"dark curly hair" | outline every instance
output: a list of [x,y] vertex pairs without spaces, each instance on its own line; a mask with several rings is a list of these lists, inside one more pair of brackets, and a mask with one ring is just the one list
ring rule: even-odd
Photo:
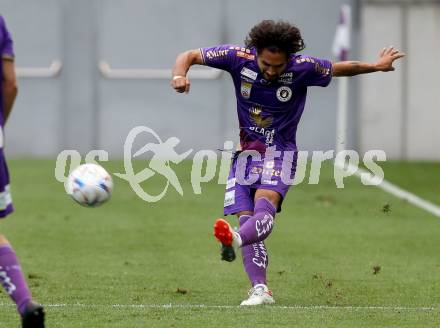
[[264,49],[267,49],[272,52],[285,52],[288,56],[298,52],[305,48],[305,44],[301,36],[300,30],[296,26],[284,21],[263,20],[263,21],[253,27],[246,38],[245,43],[246,47],[255,47],[259,53]]

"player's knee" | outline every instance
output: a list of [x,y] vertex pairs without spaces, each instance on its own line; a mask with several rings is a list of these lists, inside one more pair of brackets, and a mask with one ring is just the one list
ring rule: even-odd
[[255,195],[255,202],[260,198],[264,198],[268,200],[275,208],[279,208],[278,207],[281,201],[281,196],[278,192],[271,190],[258,189]]
[[5,245],[9,245],[9,241],[5,238],[5,236],[0,234],[0,246]]
[[240,218],[242,216],[252,216],[253,214],[253,212],[251,211],[241,211],[237,213],[236,212],[237,218]]

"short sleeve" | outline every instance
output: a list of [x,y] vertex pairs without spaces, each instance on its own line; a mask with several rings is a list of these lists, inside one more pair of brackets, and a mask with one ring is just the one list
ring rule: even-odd
[[217,46],[204,48],[200,48],[200,53],[201,51],[202,58],[204,65],[224,70],[230,72],[234,69],[237,61],[237,57],[236,52],[234,46],[230,45],[219,45]]
[[312,57],[301,56],[295,59],[298,66],[303,84],[307,86],[317,86],[326,87],[330,82],[332,78],[332,62],[328,60]]
[[8,59],[13,60],[15,56],[14,54],[12,37],[7,28],[3,17],[1,15],[0,18],[0,48],[2,59]]

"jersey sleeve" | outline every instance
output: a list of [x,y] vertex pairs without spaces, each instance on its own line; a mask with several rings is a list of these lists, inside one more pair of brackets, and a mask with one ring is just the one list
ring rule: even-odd
[[0,31],[1,39],[0,50],[2,59],[6,59],[13,60],[15,56],[14,54],[12,37],[7,28],[3,17],[1,15],[0,18]]
[[302,83],[306,86],[317,86],[326,87],[330,82],[332,78],[332,62],[328,60],[312,57],[305,56],[301,56],[295,59],[299,69],[301,73],[300,72]]
[[230,45],[219,45],[217,46],[204,48],[200,48],[201,56],[202,56],[203,64],[210,67],[216,68],[230,72],[233,71],[237,64],[237,56],[236,51],[234,46]]

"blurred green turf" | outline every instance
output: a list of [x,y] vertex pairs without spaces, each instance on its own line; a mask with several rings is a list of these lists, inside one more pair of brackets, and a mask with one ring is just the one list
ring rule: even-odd
[[[214,307],[184,307],[189,305],[236,306],[246,297],[249,286],[240,261],[225,263],[219,260],[218,246],[212,235],[213,220],[222,214],[224,186],[212,183],[202,185],[202,195],[192,193],[189,162],[175,168],[184,189],[184,198],[171,188],[164,199],[152,205],[139,199],[126,182],[115,177],[115,191],[110,202],[99,208],[89,209],[80,207],[64,193],[63,185],[54,179],[55,161],[18,160],[9,162],[12,176],[12,190],[16,213],[0,223],[0,230],[13,244],[19,256],[35,298],[45,304],[78,304],[74,306],[47,307],[48,327],[306,327],[440,327],[440,219],[374,187],[363,186],[357,178],[346,179],[346,189],[336,189],[331,165],[324,165],[319,185],[302,184],[291,189],[276,220],[274,231],[267,243],[270,254],[269,283],[277,302],[276,306],[253,309]],[[439,204],[440,163],[389,163],[384,164],[385,178]],[[2,291],[0,295],[0,327],[19,327],[18,320],[10,301]],[[161,190],[164,181],[157,177],[143,185],[150,190]],[[123,172],[121,161],[103,164],[111,172]],[[147,307],[111,307],[115,304],[128,305],[143,304]],[[182,307],[160,307],[167,304],[182,305]],[[229,221],[236,225],[236,219],[231,217]],[[281,306],[298,306],[289,309]]]

